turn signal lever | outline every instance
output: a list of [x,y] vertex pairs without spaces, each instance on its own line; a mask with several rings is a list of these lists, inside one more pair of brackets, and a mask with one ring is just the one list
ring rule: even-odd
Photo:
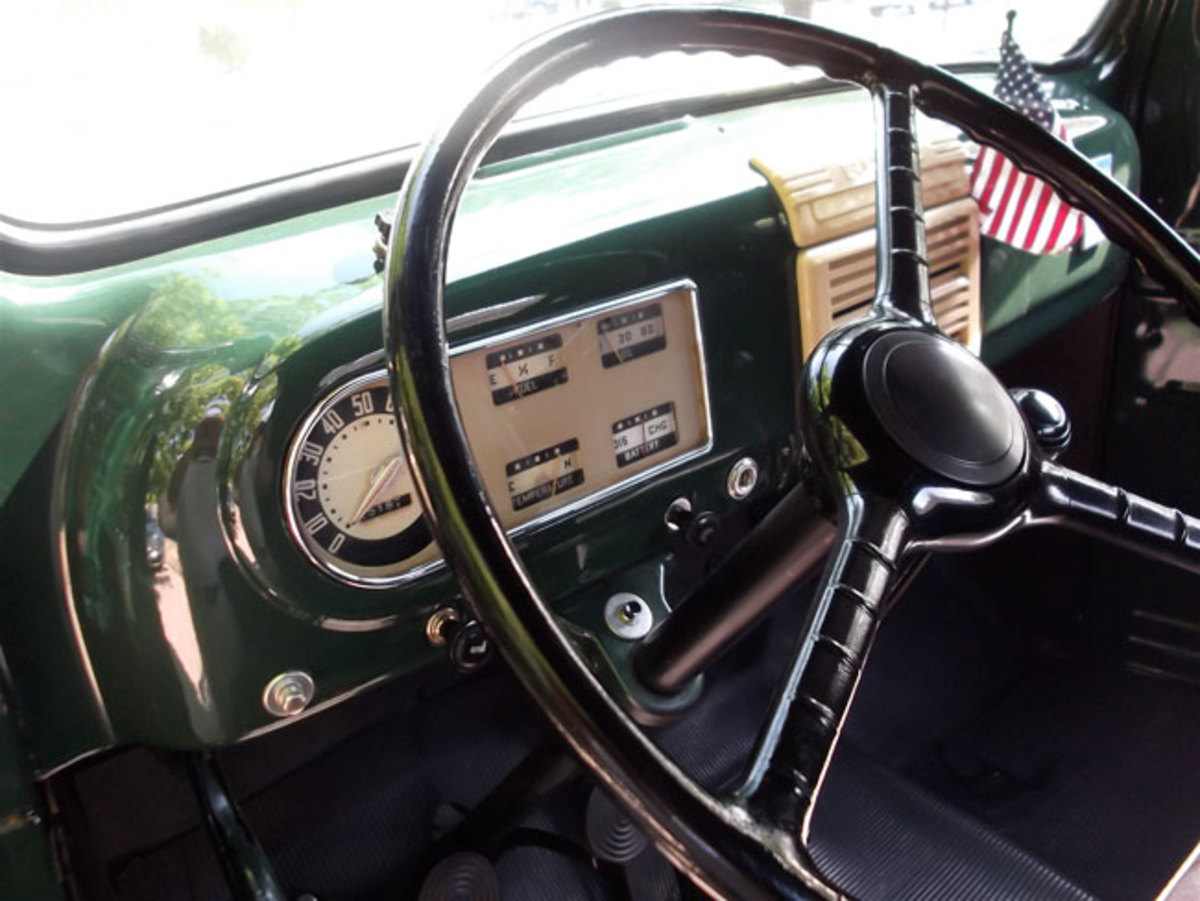
[[1053,461],[1066,450],[1071,441],[1072,431],[1070,420],[1063,405],[1050,393],[1036,388],[1015,388],[1009,392],[1029,425],[1038,444]]

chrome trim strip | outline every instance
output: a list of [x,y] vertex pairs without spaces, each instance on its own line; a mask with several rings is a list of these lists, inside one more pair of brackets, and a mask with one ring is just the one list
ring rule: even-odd
[[54,577],[60,587],[73,642],[103,730],[109,740],[115,739],[115,733],[79,616],[73,582],[69,541],[66,519],[66,485],[70,454],[79,417],[89,398],[99,366],[112,348],[122,339],[128,328],[127,323],[111,335],[101,348],[82,380],[65,418],[65,425],[55,456],[50,515],[53,543]]
[[102,690],[86,643],[77,609],[70,571],[68,541],[65,526],[60,525],[55,536],[56,575],[60,581],[72,635],[85,676],[105,730],[111,739],[115,735],[108,713]]
[[[509,530],[510,536],[521,537],[608,500],[669,470],[708,454],[715,445],[706,357],[700,320],[698,289],[693,280],[684,278],[632,292],[596,304],[450,348],[451,358],[493,347],[611,311],[639,305],[681,291],[685,292],[690,309],[706,440],[699,446],[545,513]],[[310,411],[292,435],[284,465],[281,484],[287,529],[293,541],[318,569],[341,582],[358,588],[385,589],[404,585],[445,568],[444,560],[438,559],[393,576],[367,577],[344,571],[329,562],[317,558],[304,541],[292,505],[289,484],[304,437],[333,400],[370,384],[387,383],[387,370],[381,369],[362,374],[342,384],[324,396]]]
[[446,321],[446,330],[448,335],[476,326],[502,319],[520,312],[544,300],[547,296],[544,292],[490,305],[478,310],[467,312],[450,317]]

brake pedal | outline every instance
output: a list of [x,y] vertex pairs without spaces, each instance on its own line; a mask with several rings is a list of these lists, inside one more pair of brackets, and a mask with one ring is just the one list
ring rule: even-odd
[[615,864],[625,864],[640,855],[647,845],[647,837],[611,799],[605,792],[597,787],[593,789],[587,803],[585,817],[585,831],[588,848],[596,859]]
[[427,875],[419,892],[418,901],[500,901],[500,881],[497,873],[489,859],[477,853],[459,852],[444,858]]

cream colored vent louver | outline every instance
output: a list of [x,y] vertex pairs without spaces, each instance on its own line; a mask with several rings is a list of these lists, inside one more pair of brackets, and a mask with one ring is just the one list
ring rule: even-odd
[[[875,232],[874,228],[800,251],[797,261],[797,285],[802,302],[800,306],[803,352],[806,358],[820,338],[834,326],[850,321],[866,313],[873,297],[875,281]],[[944,332],[977,351],[980,333],[978,255],[979,235],[975,204],[969,198],[940,206],[926,212],[928,253],[935,316]]]
[[[865,315],[874,296],[875,251],[873,166],[865,162],[833,165],[788,176],[756,159],[752,164],[766,175],[779,196],[797,249],[796,269],[802,348],[805,358],[832,327]],[[977,352],[981,336],[978,215],[975,203],[970,199],[964,152],[957,140],[942,140],[921,149],[928,246],[934,313],[943,331]]]

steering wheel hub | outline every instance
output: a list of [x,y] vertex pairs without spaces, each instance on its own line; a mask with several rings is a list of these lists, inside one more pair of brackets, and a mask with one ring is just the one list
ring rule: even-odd
[[868,402],[882,427],[902,449],[918,463],[942,477],[976,487],[991,487],[1002,483],[1017,473],[1026,454],[1026,437],[1021,415],[1014,401],[988,369],[966,349],[945,337],[922,330],[887,331],[871,344],[863,360],[863,374]]

